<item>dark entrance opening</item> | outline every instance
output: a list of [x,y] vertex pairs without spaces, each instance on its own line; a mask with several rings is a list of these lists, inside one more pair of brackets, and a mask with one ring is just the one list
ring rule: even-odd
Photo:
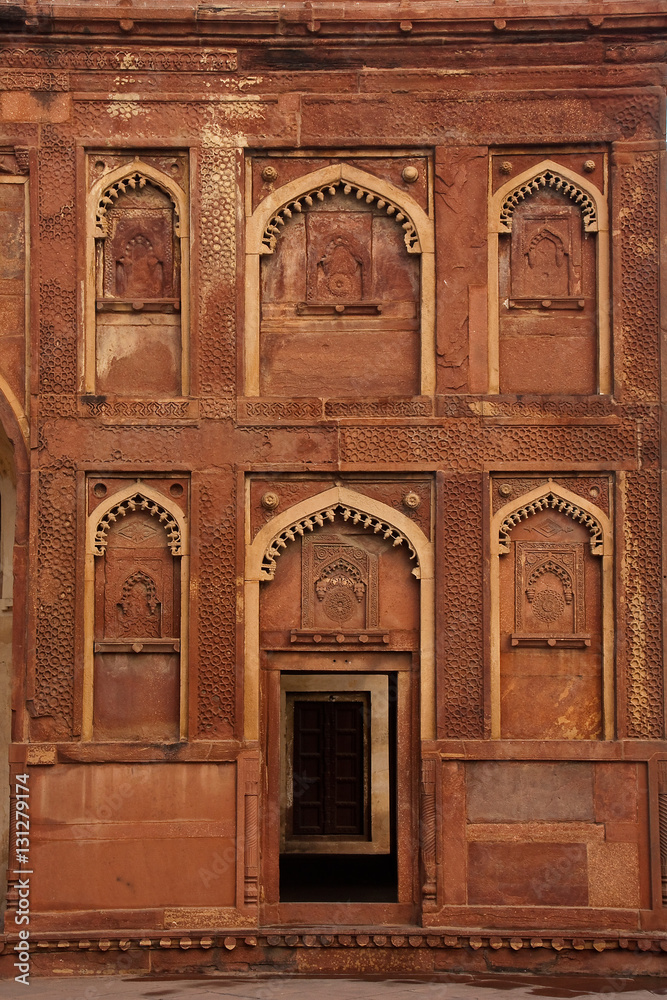
[[[395,774],[396,720],[396,678],[390,675],[388,700],[390,847],[386,853],[365,852],[364,845],[370,843],[372,835],[371,713],[367,693],[320,692],[307,698],[294,697],[292,711],[293,726],[289,748],[291,759],[288,794],[291,804],[288,816],[290,851],[280,855],[280,902],[397,902],[397,889]],[[353,853],[345,849],[352,842],[358,842],[361,851]],[[298,849],[301,838],[304,845],[303,850]],[[314,842],[318,844],[316,852],[311,849]]]
[[280,859],[280,902],[397,902],[396,858],[393,853],[389,855],[366,856],[360,855],[282,855]]
[[366,706],[363,700],[338,700],[332,694],[327,701],[294,701],[294,726],[292,784],[292,836],[364,836],[368,825],[367,734]]

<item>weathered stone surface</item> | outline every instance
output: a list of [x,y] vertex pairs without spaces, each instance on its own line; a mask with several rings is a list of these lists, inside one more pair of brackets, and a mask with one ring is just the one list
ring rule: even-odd
[[101,5],[75,1],[4,12],[0,107],[0,687],[12,705],[0,722],[0,749],[15,775],[2,817],[8,881],[3,963],[20,928],[22,775],[30,785],[31,928],[35,971],[104,972],[124,955],[127,971],[262,967],[338,973],[571,964],[579,970],[655,971],[667,930],[667,776],[663,668],[661,262],[666,23],[659,3],[592,4],[415,3],[257,6],[130,0]]
[[468,763],[467,812],[469,822],[519,822],[529,819],[540,822],[594,820],[593,793],[593,767],[587,763],[531,763],[515,762],[504,764],[495,761]]

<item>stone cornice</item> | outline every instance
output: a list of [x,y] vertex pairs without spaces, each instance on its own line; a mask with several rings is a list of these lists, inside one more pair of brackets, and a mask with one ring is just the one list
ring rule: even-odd
[[395,35],[402,43],[411,36],[472,32],[501,38],[527,32],[538,35],[547,32],[550,38],[574,32],[600,33],[635,30],[664,32],[667,28],[667,3],[663,0],[604,0],[600,2],[542,2],[530,5],[477,0],[473,3],[442,0],[367,0],[362,6],[354,0],[323,0],[319,3],[306,0],[239,0],[235,3],[209,2],[196,3],[191,0],[133,0],[123,3],[85,2],[33,2],[17,14],[7,12],[0,20],[5,35],[26,37],[67,33],[113,35],[127,38],[154,37],[182,39],[184,31],[199,36],[237,36],[241,26],[253,25],[250,37],[260,40],[267,33],[275,39],[276,25],[289,36],[293,32],[310,37],[354,33],[362,23],[365,34]]

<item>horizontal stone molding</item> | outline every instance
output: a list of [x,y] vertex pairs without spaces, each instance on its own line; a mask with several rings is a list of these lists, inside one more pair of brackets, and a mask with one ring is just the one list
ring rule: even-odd
[[[37,953],[65,953],[126,951],[203,950],[219,949],[231,952],[238,947],[258,948],[397,949],[479,950],[486,949],[497,950],[597,951],[625,950],[656,953],[667,952],[667,933],[632,934],[618,931],[599,933],[564,931],[560,932],[465,930],[456,928],[368,927],[333,933],[330,928],[296,928],[282,932],[262,931],[250,925],[245,928],[224,928],[212,927],[203,935],[200,929],[184,928],[176,933],[157,928],[111,934],[100,931],[87,933],[32,931],[30,937],[30,951]],[[11,952],[19,934],[8,933],[0,937],[0,952]]]

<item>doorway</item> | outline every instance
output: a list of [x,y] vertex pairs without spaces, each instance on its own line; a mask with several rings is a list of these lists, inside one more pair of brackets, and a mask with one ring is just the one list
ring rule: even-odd
[[396,847],[396,676],[392,674],[286,674],[281,675],[281,824],[279,874],[279,897],[281,902],[397,902],[398,882]]

